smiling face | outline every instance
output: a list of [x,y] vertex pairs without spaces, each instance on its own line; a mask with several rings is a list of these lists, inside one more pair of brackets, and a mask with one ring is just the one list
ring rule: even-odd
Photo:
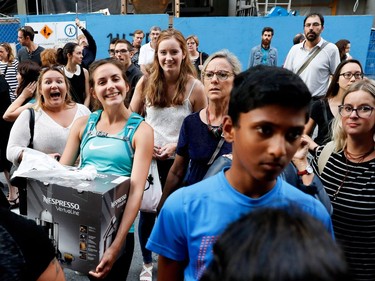
[[172,38],[167,39],[160,42],[159,44],[157,53],[158,59],[159,64],[165,73],[170,72],[175,72],[179,74],[182,61],[186,56],[183,52],[181,47],[176,39],[172,37]]
[[43,106],[48,109],[58,108],[64,106],[67,93],[67,88],[66,79],[64,75],[60,71],[56,70],[47,70],[43,75],[39,83],[40,95],[42,96]]
[[[353,111],[348,117],[341,117],[343,130],[349,135],[355,136],[356,135],[364,135],[368,134],[370,138],[374,135],[375,127],[375,116],[373,109],[370,116],[366,118],[362,118],[358,117],[357,112]],[[343,102],[344,105],[348,105],[355,109],[361,106],[369,106],[375,108],[375,100],[374,96],[367,92],[362,90],[351,92],[351,93],[347,94]]]
[[9,54],[6,49],[2,46],[0,46],[0,60],[6,62],[8,61]]
[[233,124],[229,116],[225,116],[223,129],[225,134],[225,139],[233,143],[233,160],[232,167],[237,171],[236,176],[243,178],[244,185],[251,184],[258,186],[260,185],[271,188],[274,184],[276,179],[283,169],[287,166],[297,149],[300,143],[300,138],[304,128],[306,117],[306,110],[284,107],[277,105],[267,105],[250,111],[246,113],[241,113],[237,125]]
[[92,75],[93,83],[93,95],[102,105],[105,110],[108,107],[123,105],[126,94],[129,89],[128,85],[124,79],[122,70],[113,64],[108,63],[100,66],[96,68]]
[[[214,75],[211,80],[207,79],[208,78],[203,78],[204,88],[206,94],[209,100],[209,101],[222,100],[228,100],[233,86],[234,75],[229,76],[226,80],[219,80],[217,76],[218,75]],[[221,72],[233,74],[233,69],[230,63],[224,58],[216,58],[210,61],[205,70],[205,73],[214,73]]]

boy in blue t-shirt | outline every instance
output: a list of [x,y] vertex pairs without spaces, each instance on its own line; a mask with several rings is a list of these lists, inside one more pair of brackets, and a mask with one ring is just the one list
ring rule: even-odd
[[232,143],[233,155],[232,165],[216,175],[191,186],[179,189],[169,197],[163,207],[147,244],[148,249],[159,254],[158,263],[158,280],[199,280],[212,258],[212,245],[229,224],[251,211],[261,207],[280,207],[297,206],[322,222],[327,230],[333,235],[332,224],[329,214],[319,201],[295,188],[278,178],[282,170],[287,166],[300,144],[304,126],[308,118],[308,111],[311,95],[303,81],[295,74],[285,69],[266,66],[256,66],[242,73],[235,78],[230,100],[228,113],[223,122],[223,131],[225,140]]

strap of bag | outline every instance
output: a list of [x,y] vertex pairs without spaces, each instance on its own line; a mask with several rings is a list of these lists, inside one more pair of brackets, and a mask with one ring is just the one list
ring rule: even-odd
[[223,137],[222,136],[215,150],[208,163],[207,164],[207,165],[211,165],[214,161],[220,150],[224,142],[225,141]]
[[327,105],[325,101],[326,100],[320,99],[321,104],[323,109],[323,117],[326,124],[328,124],[328,120],[327,111],[328,107],[327,109]]
[[326,164],[334,149],[334,143],[335,142],[331,141],[327,143],[323,148],[317,162],[319,174],[322,174],[324,168]]
[[199,53],[200,61],[200,65],[202,65],[202,52]]
[[322,46],[317,48],[314,52],[304,63],[296,73],[298,75],[300,75],[306,68],[310,63],[318,54],[329,42],[328,43],[327,41],[323,43]]
[[34,129],[35,123],[35,113],[33,108],[28,108],[28,109],[30,113],[29,125],[30,131],[30,141],[28,146],[29,148],[33,148]]

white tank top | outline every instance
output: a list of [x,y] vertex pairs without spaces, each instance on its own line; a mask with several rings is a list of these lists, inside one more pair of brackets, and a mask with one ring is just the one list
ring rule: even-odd
[[184,100],[182,105],[166,107],[146,106],[146,114],[145,121],[153,128],[154,132],[154,145],[160,147],[166,144],[171,143],[177,143],[181,126],[185,117],[192,113],[192,106],[189,99],[193,89],[197,81],[196,79],[191,88],[187,98]]

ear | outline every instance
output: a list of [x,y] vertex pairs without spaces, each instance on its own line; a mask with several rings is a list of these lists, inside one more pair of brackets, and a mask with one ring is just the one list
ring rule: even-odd
[[234,139],[234,126],[232,120],[230,116],[226,115],[223,119],[223,134],[225,139],[228,143],[232,143]]
[[90,87],[89,90],[90,95],[96,99],[97,99],[97,96],[96,95],[93,87]]

